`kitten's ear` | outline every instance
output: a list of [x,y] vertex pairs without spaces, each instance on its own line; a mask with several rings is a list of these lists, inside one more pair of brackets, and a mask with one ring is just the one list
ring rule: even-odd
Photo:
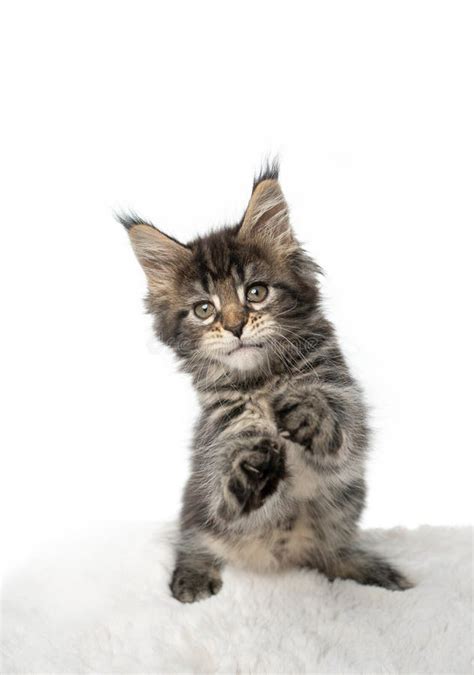
[[255,180],[252,194],[241,225],[238,236],[247,241],[253,241],[272,248],[283,254],[292,253],[298,246],[290,224],[288,207],[277,178],[276,171],[274,175],[267,178],[265,174]]
[[176,273],[186,265],[190,263],[192,254],[189,248],[163,233],[152,225],[141,221],[133,217],[118,216],[119,221],[124,225],[128,232],[133,249],[147,277],[150,291],[161,292],[168,287]]

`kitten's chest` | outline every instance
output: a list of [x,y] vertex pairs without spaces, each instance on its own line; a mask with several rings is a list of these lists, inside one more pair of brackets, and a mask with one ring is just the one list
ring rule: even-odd
[[243,431],[247,428],[254,428],[257,424],[262,433],[266,432],[273,435],[277,432],[277,424],[273,404],[273,397],[270,389],[248,392],[240,392],[232,401],[230,410],[238,410],[239,414],[232,418],[232,424],[228,426],[232,433]]
[[280,377],[275,377],[258,390],[246,393],[241,393],[242,401],[245,401],[246,408],[254,414],[266,420],[272,420],[276,425],[275,410],[275,400],[279,397],[283,396],[288,386],[288,382],[286,378]]
[[245,394],[243,398],[246,410],[254,416],[261,419],[275,424],[275,416],[273,410],[271,395],[266,391],[249,394]]

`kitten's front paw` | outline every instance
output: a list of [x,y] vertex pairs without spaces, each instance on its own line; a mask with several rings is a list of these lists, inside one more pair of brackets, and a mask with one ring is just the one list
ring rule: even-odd
[[279,426],[282,432],[286,434],[292,441],[301,445],[311,453],[333,454],[339,449],[342,443],[342,435],[339,425],[332,415],[330,410],[316,401],[314,405],[312,401],[288,401],[281,408],[277,409],[276,414]]
[[269,438],[262,438],[248,450],[241,450],[235,458],[231,475],[228,482],[228,489],[235,497],[244,513],[260,508],[268,497],[276,491],[279,482],[285,475],[285,464],[284,449],[276,440]]
[[219,571],[214,568],[203,570],[195,570],[185,567],[178,567],[174,571],[170,585],[170,587],[173,597],[183,603],[192,603],[209,597],[218,593],[222,586],[222,582]]

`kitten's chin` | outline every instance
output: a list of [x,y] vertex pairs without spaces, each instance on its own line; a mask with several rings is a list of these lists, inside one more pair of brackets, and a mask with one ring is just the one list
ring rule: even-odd
[[248,347],[236,349],[230,353],[225,355],[221,355],[219,359],[223,365],[242,372],[247,372],[260,369],[261,368],[265,360],[264,348],[250,346]]

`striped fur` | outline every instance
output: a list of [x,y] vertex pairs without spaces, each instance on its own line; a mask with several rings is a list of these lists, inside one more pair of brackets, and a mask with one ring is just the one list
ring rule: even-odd
[[[407,588],[411,584],[388,563],[359,548],[356,526],[365,502],[364,468],[369,438],[362,392],[347,367],[332,326],[324,317],[320,303],[317,275],[319,269],[299,245],[290,226],[288,208],[278,181],[277,167],[273,165],[259,175],[242,221],[183,245],[138,218],[124,218],[135,252],[149,279],[148,309],[154,316],[157,336],[176,351],[184,370],[191,374],[201,405],[201,414],[195,429],[191,473],[184,494],[176,566],[171,582],[172,593],[179,601],[190,602],[215,594],[221,587],[220,569],[226,561],[260,570],[277,570],[292,566],[306,566],[322,570],[329,578],[342,577],[395,589]],[[268,289],[268,295],[257,304],[247,298],[249,286],[259,283]],[[203,320],[192,309],[199,303],[212,303],[214,314]]]

